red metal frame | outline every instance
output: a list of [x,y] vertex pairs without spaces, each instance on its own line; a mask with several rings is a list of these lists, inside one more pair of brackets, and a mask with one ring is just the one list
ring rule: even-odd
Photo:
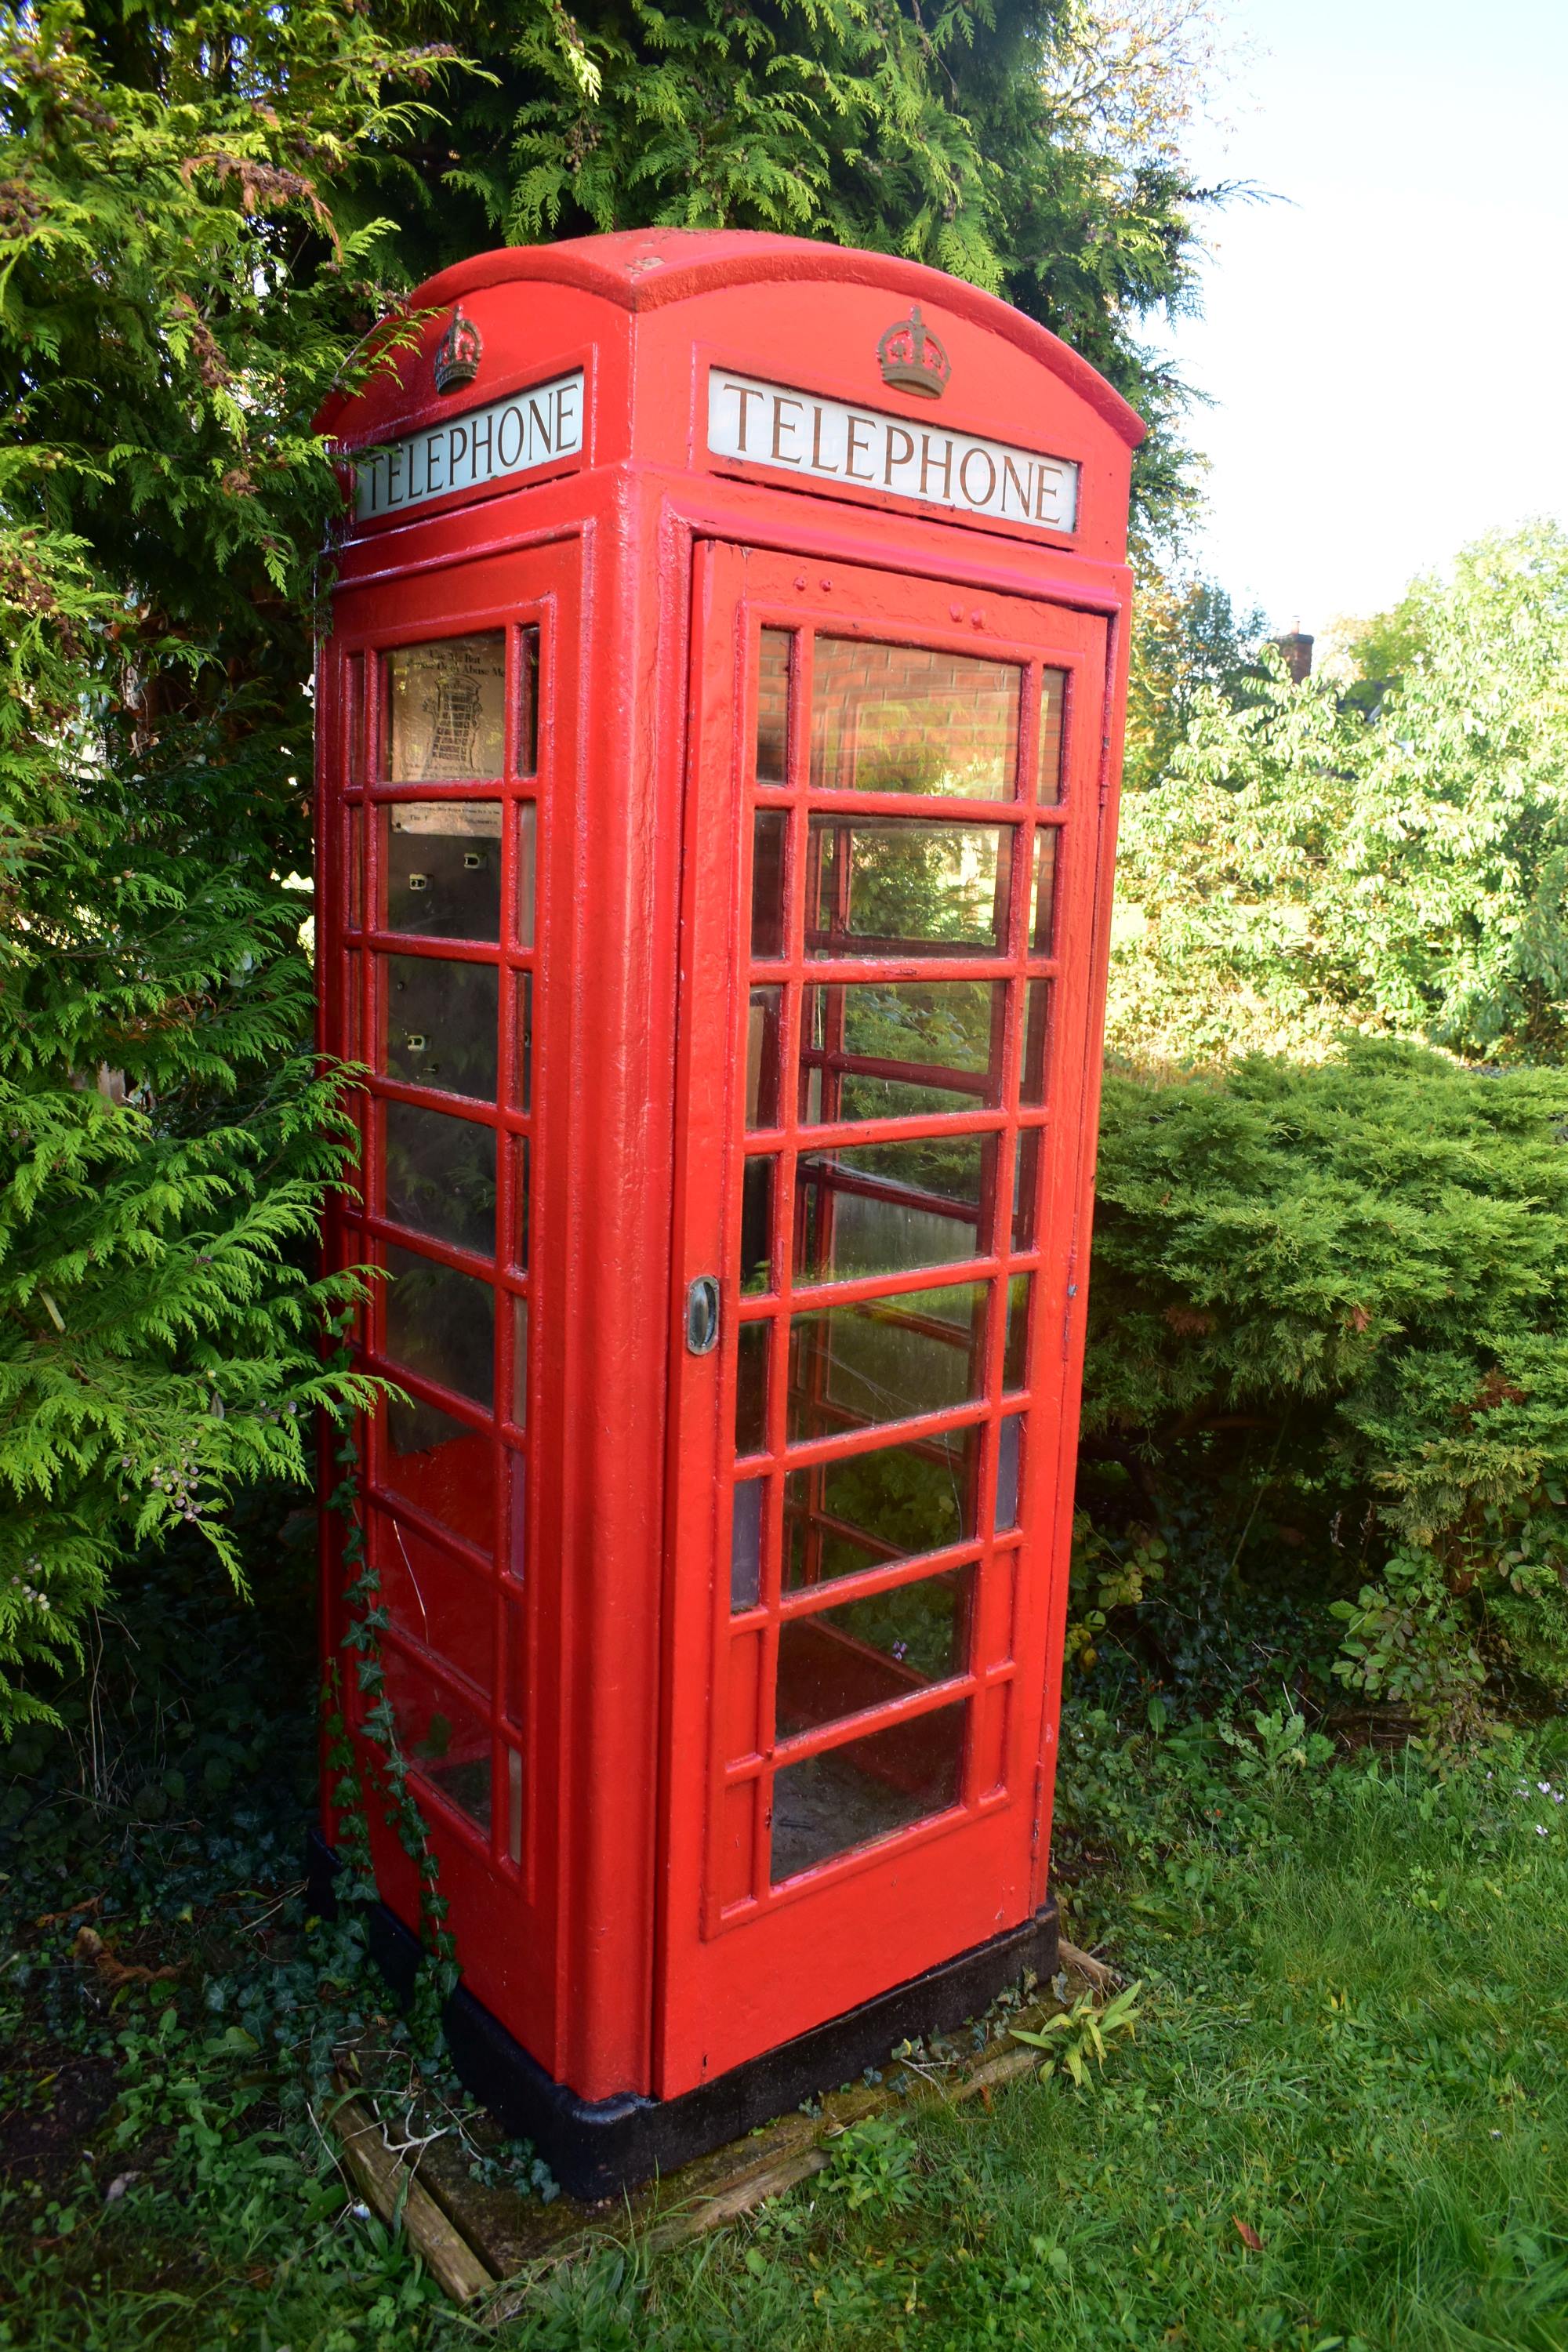
[[[433,317],[416,352],[328,415],[347,446],[377,442],[449,411],[428,392],[427,355],[457,296],[486,341],[474,403],[581,363],[587,372],[584,456],[538,479],[365,524],[349,539],[320,682],[322,1048],[374,1066],[363,1099],[368,1198],[332,1213],[332,1261],[384,1265],[388,1246],[486,1284],[495,1297],[494,1408],[422,1379],[387,1352],[384,1284],[354,1335],[359,1360],[470,1431],[414,1491],[389,1454],[385,1410],[360,1434],[366,1521],[396,1596],[386,1654],[447,1745],[416,1764],[466,1980],[549,2074],[590,2099],[629,2089],[671,2096],[1025,1919],[1043,1896],[1066,1578],[1128,588],[1121,537],[1133,422],[1081,362],[1001,304],[910,265],[776,239],[658,234],[482,257],[418,292]],[[1059,450],[1084,467],[1079,532],[1041,541],[868,493],[858,506],[708,461],[702,453],[708,360],[927,420],[930,404],[876,380],[877,337],[916,298],[954,361],[942,424]],[[789,1431],[791,1316],[882,1302],[909,1328],[947,1334],[925,1293],[973,1288],[973,1400],[875,1429],[871,1450],[967,1439],[968,1532],[913,1559],[887,1543],[855,1572],[783,1590],[786,1478],[816,1502],[803,1558],[847,1527],[822,1500],[826,1469],[868,1451],[864,1426]],[[1018,774],[1033,779],[1042,675],[1067,676],[1060,800],[925,798],[809,782],[811,669],[820,635],[1016,666]],[[970,1257],[846,1280],[796,1276],[798,1164],[826,1149],[980,1137],[991,1190]],[[944,1072],[956,1109],[808,1125],[794,1074],[810,992],[958,982],[993,987],[989,1072]],[[765,1822],[774,1775],[881,1726],[913,1727],[958,1705],[966,1723],[956,1801],[784,1885],[770,1881]],[[880,817],[1010,836],[999,946],[929,954],[845,932],[849,827]],[[442,784],[378,782],[381,666],[395,648],[500,628],[508,646],[504,772]],[[422,802],[501,804],[498,940],[421,939],[384,925],[383,809]],[[528,1263],[409,1230],[388,1215],[379,1138],[393,1105],[431,1108],[497,1137],[497,1236],[517,1229],[521,1148],[530,1152]],[[393,955],[497,971],[496,1095],[458,1097],[385,1069],[385,979]],[[940,1579],[969,1654],[943,1681],[893,1696],[865,1643],[823,1633],[826,1612]],[[762,630],[789,632],[795,662],[789,781],[752,782]],[[753,810],[780,812],[787,836],[784,951],[747,962]],[[782,1635],[840,1677],[843,1714],[773,1739],[774,1664]],[[783,1095],[771,1128],[743,1131],[750,986],[777,989]],[[774,1161],[771,1288],[740,1293],[741,1168]],[[767,1479],[756,1606],[730,1610],[731,1492],[752,1475]],[[766,1446],[735,1465],[738,1335],[765,1327],[770,1360]],[[805,935],[806,826],[813,812],[837,828],[837,925]],[[984,1516],[1005,1417],[1026,1417],[1016,1526],[993,1530]],[[1049,990],[1049,1087],[1020,1101],[1026,990]],[[519,772],[517,672],[531,629],[540,643],[538,768]],[[1042,953],[1026,938],[1037,835],[1056,835],[1055,932]],[[721,1276],[721,1346],[697,1357],[683,1338],[687,1286]],[[819,1243],[847,1197],[887,1202],[885,1178],[813,1171]],[[371,1808],[378,1882],[395,1911],[415,1916],[413,1869]],[[533,941],[516,929],[519,808],[536,808]],[[847,997],[828,995],[822,1044],[805,1048],[832,1106]],[[1009,1294],[1027,1284],[1027,1362],[1004,1378]],[[520,981],[532,986],[532,1084],[526,1108],[516,1081]],[[326,1517],[325,1641],[342,1638],[335,1520]],[[1005,1214],[1026,1151],[1036,1199],[1032,1232]],[[526,1411],[510,1409],[517,1316],[529,1330]],[[929,1079],[929,1066],[858,1056],[860,1076]]]

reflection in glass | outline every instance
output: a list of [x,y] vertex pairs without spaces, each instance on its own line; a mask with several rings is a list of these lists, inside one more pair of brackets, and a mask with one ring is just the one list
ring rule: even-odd
[[413,1104],[389,1100],[384,1106],[384,1208],[388,1219],[457,1247],[490,1256],[494,1249],[496,1193],[495,1136],[490,1129]]
[[815,646],[812,699],[811,783],[814,790],[854,790],[999,799],[1015,797],[1021,672],[1016,666],[916,647],[818,637]]
[[1023,1414],[1014,1413],[1002,1418],[998,1433],[994,1528],[998,1535],[1017,1527],[1021,1476],[1021,1440]]
[[1048,1074],[1050,995],[1052,983],[1046,980],[1031,980],[1026,986],[1026,1014],[1023,1028],[1019,1098],[1022,1107],[1040,1107],[1046,1102]]
[[364,881],[364,819],[363,807],[354,804],[347,811],[349,837],[346,928],[353,932],[360,932],[363,927]]
[[388,1244],[385,1257],[389,1278],[384,1286],[384,1352],[389,1360],[489,1409],[493,1398],[494,1293],[488,1282]]
[[863,954],[999,953],[1005,951],[1013,835],[1011,828],[986,826],[952,827],[904,819],[865,820],[814,815],[810,819],[808,854],[810,925],[805,941],[808,954],[818,958]]
[[868,1427],[973,1402],[982,1391],[981,1347],[987,1285],[971,1283],[891,1298],[808,1311],[793,1317],[789,1434],[796,1442],[858,1426]]
[[784,1621],[780,1630],[776,1692],[777,1736],[788,1738],[897,1699],[965,1671],[973,1570],[964,1568]]
[[982,1223],[989,1226],[990,1172],[996,1148],[992,1138],[960,1136],[857,1147],[802,1156],[796,1168],[795,1275],[800,1281],[835,1281],[951,1264],[981,1254]]
[[1033,1276],[1026,1275],[1013,1277],[1007,1287],[1004,1370],[1004,1388],[1007,1391],[1022,1390],[1026,1384],[1028,1330]]
[[531,1108],[532,1024],[533,977],[531,971],[515,975],[515,1024],[513,1063],[513,1101],[521,1111],[528,1113]]
[[498,802],[423,802],[391,804],[382,810],[385,926],[390,931],[491,943],[500,938],[501,809]]
[[766,1430],[770,1322],[745,1322],[738,1329],[735,1446],[740,1456],[764,1451],[767,1444]]
[[739,1281],[742,1295],[759,1295],[772,1288],[771,1276],[773,1189],[776,1160],[771,1157],[748,1158],[743,1164]]
[[758,960],[776,958],[784,954],[784,889],[788,814],[781,810],[760,810],[754,814],[752,882],[752,958]]
[[387,1512],[376,1510],[371,1516],[371,1550],[380,1586],[380,1598],[396,1628],[488,1693],[492,1671],[493,1649],[492,1587],[473,1569]]
[[888,1727],[778,1770],[773,1791],[771,1877],[774,1885],[952,1806],[960,1796],[967,1701]]
[[979,1432],[972,1428],[903,1445],[887,1446],[787,1473],[784,1490],[784,1588],[791,1591],[973,1540],[979,1524],[976,1501]]
[[482,781],[501,776],[504,742],[505,647],[502,630],[390,650],[382,656],[384,699],[384,764],[387,781],[397,782]]
[[537,814],[534,803],[523,802],[517,808],[517,894],[515,935],[519,945],[524,949],[532,948],[535,939],[536,850]]
[[388,1076],[408,1084],[432,1087],[480,1100],[494,1101],[497,1088],[498,974],[493,965],[394,955],[384,959],[386,994],[384,1070]]
[[791,656],[793,631],[765,628],[761,631],[757,703],[756,779],[759,783],[784,784],[787,781]]
[[1037,761],[1037,798],[1043,803],[1056,803],[1060,800],[1063,724],[1066,693],[1067,674],[1057,669],[1043,672]]
[[758,1478],[736,1483],[732,1496],[731,1573],[731,1613],[739,1613],[759,1605],[761,1584],[762,1513],[767,1481]]
[[1019,1132],[1015,1172],[1012,1245],[1015,1252],[1026,1252],[1035,1246],[1036,1210],[1043,1136],[1039,1129],[1028,1129]]
[[511,1302],[513,1341],[510,1419],[519,1430],[527,1427],[529,1359],[529,1301],[526,1296],[512,1296]]
[[517,1750],[508,1747],[503,1749],[507,1772],[507,1850],[508,1859],[515,1865],[521,1865],[522,1839],[522,1758]]
[[518,773],[524,778],[536,775],[538,764],[540,655],[540,628],[536,623],[521,628],[519,641]]
[[365,773],[365,730],[366,710],[364,685],[365,659],[364,655],[356,653],[348,656],[344,673],[348,709],[348,780],[351,785],[363,784]]
[[385,1696],[390,1705],[401,1750],[418,1777],[474,1823],[488,1832],[490,1819],[490,1736],[488,1723],[447,1684],[437,1682],[393,1642],[383,1644]]
[[783,989],[775,984],[751,989],[747,1033],[746,1110],[745,1123],[748,1130],[771,1129],[780,1125],[780,1075]]
[[908,1117],[994,1107],[1000,1101],[1002,982],[833,982],[806,989],[801,1063],[801,1118],[811,1125],[887,1117]]
[[530,1140],[525,1137],[513,1139],[514,1196],[512,1262],[520,1270],[526,1271],[529,1264],[530,1231]]
[[1031,954],[1048,955],[1052,949],[1055,904],[1055,874],[1059,829],[1053,825],[1040,825],[1035,835],[1035,866],[1032,887],[1028,939]]
[[384,1408],[384,1438],[377,1475],[380,1484],[487,1551],[494,1540],[493,1457],[489,1438],[421,1398],[388,1399]]

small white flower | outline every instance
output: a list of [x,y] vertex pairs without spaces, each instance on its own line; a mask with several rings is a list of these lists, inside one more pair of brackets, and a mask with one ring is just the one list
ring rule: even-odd
[[1552,1794],[1552,1786],[1549,1781],[1543,1780],[1537,1783],[1539,1793],[1547,1794]]
[[1538,1823],[1534,1825],[1537,1835],[1543,1837],[1549,1833],[1545,1825]]

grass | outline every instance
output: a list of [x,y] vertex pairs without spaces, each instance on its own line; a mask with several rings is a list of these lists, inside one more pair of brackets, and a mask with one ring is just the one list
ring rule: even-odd
[[[493,2339],[511,2352],[971,2352],[971,2347],[1301,2348],[1301,2352],[1568,2352],[1568,1804],[1551,1738],[1511,1734],[1471,1763],[1333,1761],[1289,1714],[1152,1734],[1080,1708],[1067,1751],[1060,1851],[1078,1940],[1101,1939],[1144,1988],[1136,2038],[1117,2040],[1083,2092],[1057,2071],[974,2106],[894,2118],[847,2138],[830,2172],[699,2247],[657,2261],[616,2242],[551,2280]],[[332,2170],[300,2053],[374,2005],[374,1988],[333,1975],[285,1890],[309,1770],[308,1706],[275,1713],[284,1659],[265,1626],[162,1593],[164,1653],[98,1724],[99,1753],[123,1759],[107,1801],[73,1795],[68,1749],[35,1755],[14,1805],[4,2029],[8,2046],[0,2199],[0,2344],[42,2352],[234,2346],[258,2352],[442,2352],[474,2340],[397,2241],[353,2210]],[[77,1920],[37,1921],[97,1895],[96,1924],[121,1958],[180,1968],[175,1979],[111,1988],[71,1955]]]

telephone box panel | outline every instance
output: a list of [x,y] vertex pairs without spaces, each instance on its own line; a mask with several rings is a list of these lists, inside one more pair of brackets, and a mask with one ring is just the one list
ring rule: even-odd
[[[581,2193],[600,2194],[721,2138],[978,2007],[1024,1966],[1054,1964],[1047,1864],[1125,647],[1127,481],[1137,421],[1080,361],[994,299],[912,265],[784,239],[658,232],[483,256],[418,290],[424,326],[328,413],[352,494],[320,694],[321,1045],[359,1065],[360,1180],[327,1234],[334,1261],[375,1269],[353,1344],[387,1391],[354,1439],[355,1542],[324,1512],[324,1641],[340,1657],[362,1553],[384,1612],[382,1711],[342,1677],[363,1765],[391,1737],[419,1798],[463,1974],[448,2030],[467,2078]],[[366,1811],[388,1936],[410,1941],[421,1920],[418,1875],[374,1802]]]

